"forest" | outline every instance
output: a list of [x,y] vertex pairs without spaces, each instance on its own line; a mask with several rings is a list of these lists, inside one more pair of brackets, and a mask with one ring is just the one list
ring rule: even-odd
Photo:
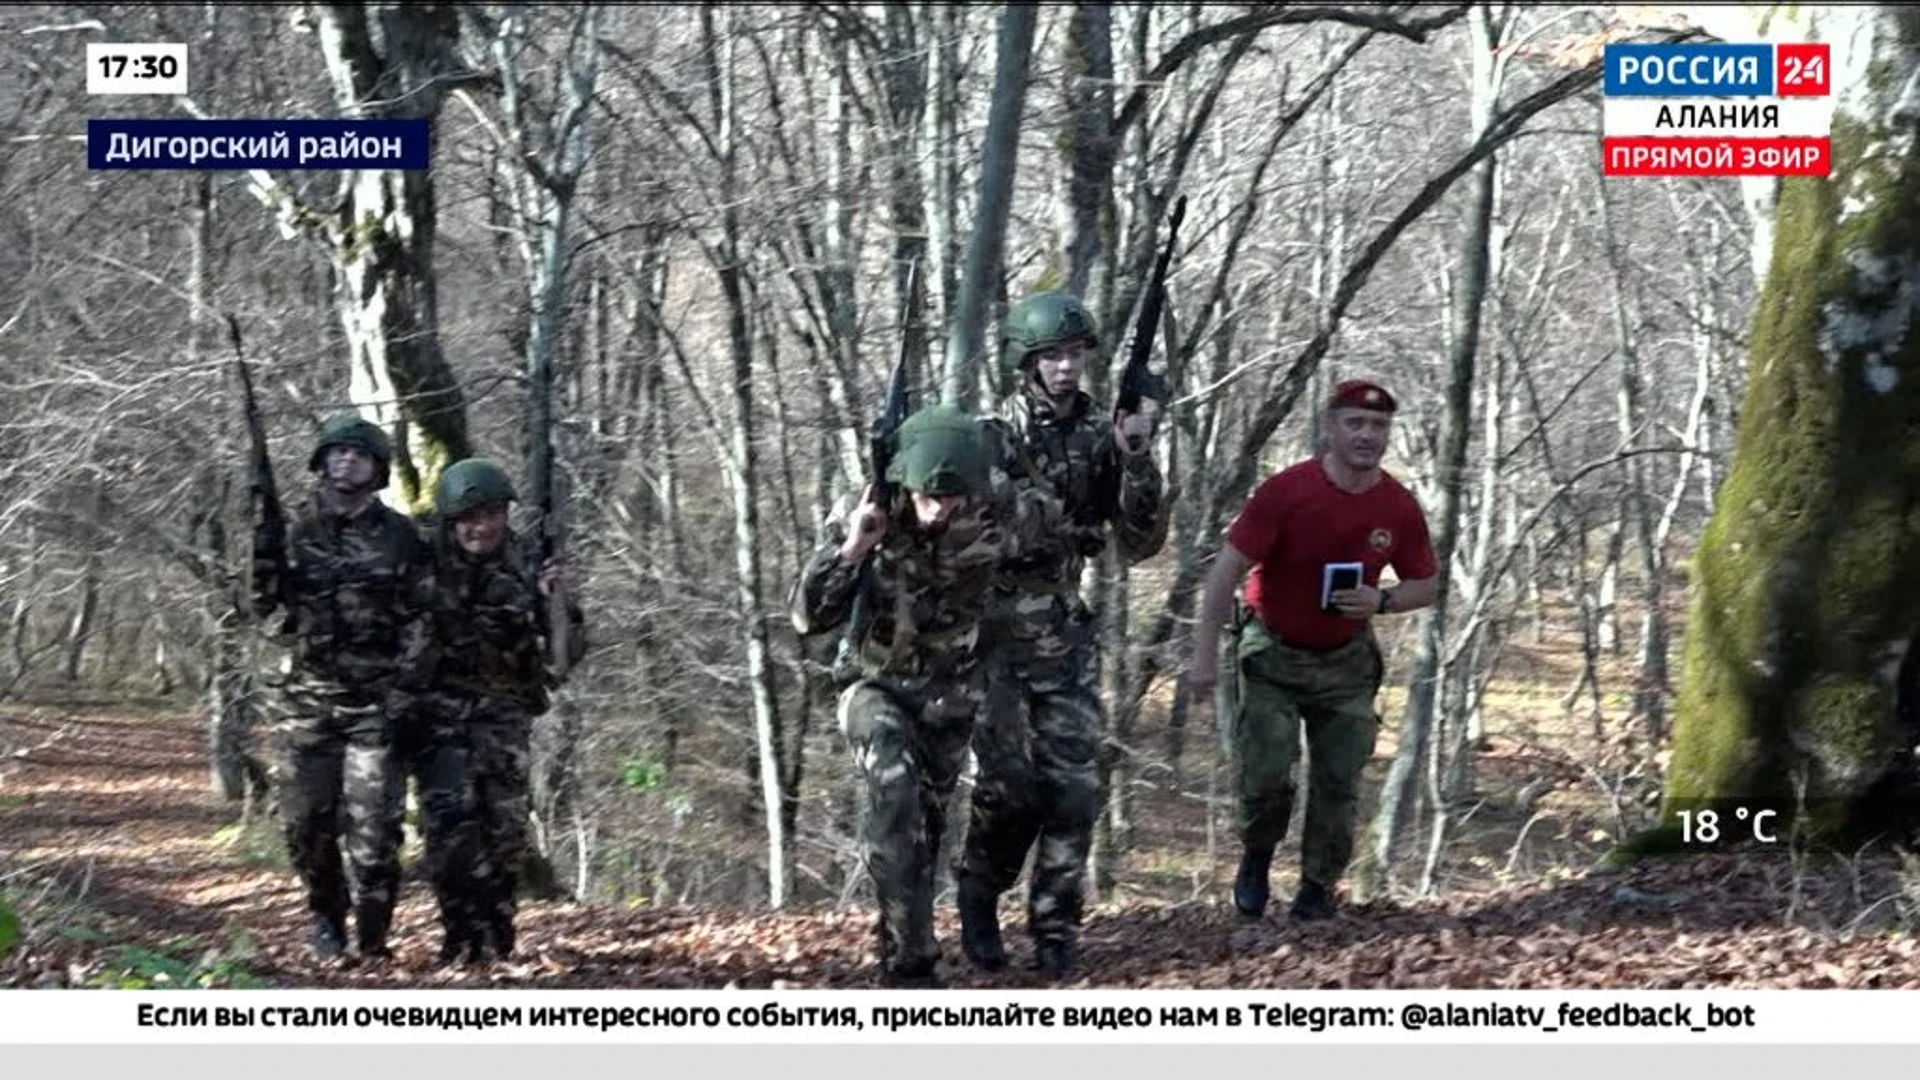
[[[834,502],[867,482],[866,435],[899,360],[917,403],[998,412],[1016,392],[1000,319],[1021,297],[1053,288],[1080,296],[1103,334],[1086,389],[1109,403],[1171,211],[1185,200],[1151,361],[1166,380],[1151,449],[1173,495],[1167,543],[1137,565],[1105,552],[1082,582],[1102,648],[1101,806],[1090,865],[1082,987],[1911,987],[1920,898],[1915,836],[1920,542],[1920,17],[1904,5],[958,4],[18,4],[0,11],[0,986],[872,986],[870,885],[858,838],[859,777],[835,720],[834,641],[795,634],[786,604]],[[588,647],[535,729],[522,957],[488,972],[438,970],[414,828],[391,969],[323,970],[309,961],[263,752],[273,647],[246,605],[253,490],[242,370],[248,371],[282,500],[303,498],[320,423],[351,409],[393,438],[391,507],[421,517],[444,470],[476,455],[505,463],[518,485],[517,527],[557,530]],[[1351,906],[1321,925],[1234,916],[1234,793],[1219,710],[1182,692],[1200,588],[1238,510],[1260,480],[1316,452],[1320,403],[1352,377],[1377,379],[1400,400],[1385,464],[1426,510],[1442,575],[1434,606],[1376,622],[1387,665],[1380,746],[1366,771]],[[1833,173],[1826,178],[1603,176],[1601,58],[1609,42],[1834,41]],[[427,170],[89,170],[86,121],[106,117],[429,119]],[[187,95],[86,95],[87,43],[186,42]],[[964,970],[943,858],[938,923],[960,986],[1021,985],[1027,973]],[[1274,866],[1277,895],[1298,868],[1297,830]]]

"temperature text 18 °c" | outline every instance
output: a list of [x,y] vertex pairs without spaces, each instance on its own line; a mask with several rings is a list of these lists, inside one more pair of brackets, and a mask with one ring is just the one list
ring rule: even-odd
[[1777,843],[1778,837],[1769,822],[1778,816],[1776,811],[1769,809],[1753,811],[1746,807],[1736,807],[1727,815],[1711,809],[1678,811],[1683,842],[1689,844],[1714,844],[1722,842],[1738,842],[1748,839],[1765,844]]

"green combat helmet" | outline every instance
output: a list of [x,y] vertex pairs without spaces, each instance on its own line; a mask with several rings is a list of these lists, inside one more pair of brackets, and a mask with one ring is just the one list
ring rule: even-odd
[[988,476],[988,456],[978,423],[961,409],[950,405],[936,405],[918,411],[903,422],[897,434],[897,448],[887,470],[887,479],[910,490],[933,496],[961,496],[973,494],[985,488]]
[[387,482],[392,455],[391,444],[386,433],[376,425],[353,413],[342,413],[328,420],[322,428],[309,463],[309,470],[316,472],[323,470],[325,453],[331,446],[344,445],[360,449],[373,457],[378,466],[376,485],[384,487]]
[[453,464],[442,474],[435,493],[436,511],[443,520],[450,521],[479,506],[514,501],[517,497],[511,481],[503,468],[493,461],[480,458],[469,458]]
[[1095,348],[1099,348],[1099,337],[1093,319],[1079,299],[1065,291],[1047,291],[1028,296],[1009,309],[1003,321],[1003,333],[1007,347],[1007,361],[1018,371],[1027,372],[1032,354],[1046,348],[1082,340]]

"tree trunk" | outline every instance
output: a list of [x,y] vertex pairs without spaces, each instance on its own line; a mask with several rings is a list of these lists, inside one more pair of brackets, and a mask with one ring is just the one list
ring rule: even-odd
[[[336,266],[336,300],[350,351],[350,396],[364,414],[395,434],[394,500],[413,513],[427,510],[439,474],[446,466],[471,454],[462,391],[440,347],[434,250],[437,215],[432,170],[367,170],[344,172],[341,205],[328,233]],[[366,5],[359,3],[321,4],[319,34],[340,111],[347,117],[376,119],[435,118],[450,85],[460,30],[455,4]],[[378,19],[377,40],[368,16]]]
[[[9,628],[13,666],[13,673],[9,681],[9,686],[17,686],[25,679],[30,669],[35,648],[32,639],[31,603],[27,594],[24,590],[15,598],[9,622]],[[33,565],[30,556],[29,569]]]
[[[911,385],[929,385],[928,300],[930,277],[937,281],[939,270],[932,257],[926,189],[915,153],[915,138],[928,108],[928,67],[910,8],[900,3],[887,7],[891,76],[886,82],[892,145],[889,157],[889,187],[894,228],[895,310],[903,314],[902,343]],[[850,323],[857,320],[850,262],[843,305]],[[844,128],[836,132],[836,153],[850,155],[850,133]],[[857,429],[846,428],[851,460],[858,461]],[[837,183],[832,190],[837,209],[844,213],[847,192]],[[849,345],[850,361],[858,352]]]
[[982,159],[979,201],[968,246],[965,269],[959,281],[956,308],[952,313],[942,383],[942,400],[964,406],[972,405],[976,383],[975,364],[980,358],[990,302],[1001,275],[1006,230],[1009,218],[1037,12],[1035,5],[1010,4],[1003,11],[999,36],[999,58]]
[[1680,841],[1680,812],[1716,810],[1729,841],[1742,835],[1737,809],[1778,808],[1777,833],[1797,814],[1808,839],[1855,840],[1914,822],[1910,804],[1881,796],[1895,789],[1911,734],[1896,730],[1897,673],[1920,617],[1920,525],[1910,510],[1920,492],[1912,435],[1920,405],[1920,163],[1912,147],[1920,117],[1920,10],[1885,5],[1822,11],[1816,39],[1835,42],[1832,176],[1788,179],[1781,186],[1771,264],[1755,315],[1744,421],[1725,491],[1701,541],[1662,824],[1636,847]]
[[[779,579],[790,580],[800,572],[802,562],[810,557],[805,540],[814,534],[813,523],[802,518],[797,495],[801,488],[795,472],[796,459],[790,434],[793,428],[788,394],[769,395],[781,497],[778,502],[785,513],[777,528],[788,541],[775,564]],[[813,715],[811,704],[815,696],[814,677],[807,663],[804,646],[794,647],[790,662],[784,665],[794,680],[797,710],[791,735],[780,758],[782,769],[779,779],[783,837],[798,837],[802,785],[805,777],[807,742]],[[782,369],[779,350],[780,332],[777,320],[770,317],[760,319],[763,364],[773,386],[794,385]],[[755,289],[750,292],[750,308],[757,311],[770,311],[772,303]]]
[[[1443,677],[1452,558],[1460,534],[1462,497],[1467,483],[1466,452],[1473,420],[1473,393],[1482,317],[1490,270],[1490,243],[1495,207],[1495,155],[1490,153],[1475,164],[1465,177],[1468,209],[1459,248],[1459,277],[1452,320],[1445,432],[1437,464],[1438,507],[1433,508],[1434,550],[1440,572],[1433,604],[1423,614],[1418,650],[1412,669],[1398,748],[1380,797],[1380,803],[1352,882],[1356,898],[1378,894],[1386,884],[1406,808],[1414,793],[1417,770],[1435,727],[1438,691]],[[1480,6],[1468,14],[1472,32],[1471,131],[1477,140],[1488,130],[1496,112],[1505,65],[1497,51],[1507,17],[1505,4],[1497,15]],[[1434,832],[1438,838],[1446,824],[1445,806],[1436,806]]]
[[[1610,269],[1616,342],[1621,360],[1621,379],[1618,394],[1621,450],[1631,450],[1642,441],[1644,384],[1638,343],[1633,329],[1639,322],[1625,292],[1625,273],[1609,200],[1603,186],[1599,206],[1604,253]],[[1622,530],[1631,527],[1640,558],[1642,605],[1658,605],[1665,562],[1655,537],[1657,530],[1648,491],[1647,466],[1637,457],[1624,462],[1629,487],[1622,508]],[[1664,652],[1664,642],[1648,642],[1646,634],[1662,634],[1664,624],[1657,619],[1646,621],[1655,611],[1649,606],[1643,612],[1643,637],[1641,643],[1641,671],[1633,692],[1631,718],[1647,718],[1656,728],[1661,722],[1660,686],[1649,687],[1645,680],[1647,651],[1650,647]],[[1614,629],[1613,652],[1620,653],[1617,599],[1608,613]],[[1613,570],[1617,581],[1620,552],[1615,550]]]
[[760,574],[756,386],[740,200],[737,121],[732,51],[735,39],[716,26],[716,6],[708,3],[701,8],[704,59],[713,91],[712,122],[717,135],[722,237],[713,259],[726,304],[734,415],[729,447],[737,605],[745,647],[757,747],[758,770],[768,846],[768,894],[771,907],[785,907],[792,885],[791,858],[792,838],[786,829],[784,739],[775,689],[764,589]]
[[[1622,650],[1618,602],[1620,587],[1619,583],[1627,531],[1627,516],[1631,511],[1626,501],[1615,503],[1614,513],[1608,523],[1601,571],[1597,587],[1595,614],[1597,647],[1610,655],[1618,656]],[[1623,429],[1626,423],[1623,404],[1620,419]]]
[[[523,75],[517,63],[528,15],[525,5],[515,5],[501,22],[494,48],[500,69],[502,107],[519,172],[514,176],[529,316],[523,361],[528,378],[526,504],[536,509],[535,544],[543,556],[563,557],[567,499],[557,480],[560,447],[556,432],[557,361],[561,315],[570,265],[568,252],[574,196],[587,159],[586,123],[598,70],[596,6],[582,5],[570,42],[582,44],[585,54],[565,56],[563,97],[539,151],[525,111]],[[581,897],[590,885],[587,815],[579,794],[584,722],[577,703],[566,693],[556,693],[547,712],[536,718],[532,742],[532,796],[537,855],[545,864],[528,867],[530,879],[553,886],[560,880],[557,857],[562,826],[574,838],[572,893]],[[557,593],[547,602],[548,666],[554,678],[563,683],[569,670],[569,615],[563,595]]]
[[[1105,249],[1103,221],[1112,202],[1113,169],[1117,151],[1113,129],[1113,59],[1110,4],[1081,2],[1073,8],[1067,38],[1062,90],[1069,119],[1066,150],[1068,181],[1067,215],[1066,290],[1085,299],[1093,282],[1093,272]],[[1109,342],[1117,340],[1109,329]]]
[[[249,808],[266,793],[266,769],[248,753],[248,730],[252,720],[245,669],[246,649],[242,631],[247,621],[246,599],[236,584],[245,577],[232,572],[233,557],[227,545],[226,514],[231,475],[225,465],[234,459],[227,418],[236,414],[237,404],[229,400],[221,410],[213,469],[219,480],[206,486],[209,505],[205,509],[205,556],[216,577],[206,595],[205,623],[208,628],[208,671],[203,702],[207,711],[211,785],[215,794],[226,803],[244,802]],[[211,228],[212,187],[210,174],[200,173],[193,178],[193,197],[188,225],[189,265],[189,315],[186,368],[196,371],[204,361],[212,279],[208,265]]]
[[[95,630],[99,605],[99,559],[94,549],[98,541],[88,539],[88,553],[84,556],[80,598],[68,622],[64,636],[64,657],[63,675],[67,684],[78,684],[87,648]],[[88,524],[98,527],[101,496],[100,486],[97,482],[90,491]]]
[[930,296],[929,322],[936,325],[951,318],[957,300],[957,223],[962,212],[958,174],[958,120],[960,88],[960,21],[966,17],[964,7],[949,3],[930,3],[921,5],[928,70],[920,138],[921,184],[927,205],[924,217],[928,228],[928,264],[924,273]]

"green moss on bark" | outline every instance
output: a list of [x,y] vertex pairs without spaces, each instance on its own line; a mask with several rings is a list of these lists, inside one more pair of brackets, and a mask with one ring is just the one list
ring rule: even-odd
[[1755,312],[1749,382],[1736,457],[1700,546],[1674,731],[1675,745],[1660,825],[1622,848],[1631,855],[1678,849],[1677,812],[1714,807],[1724,814],[1763,803],[1805,811],[1798,826],[1811,843],[1852,841],[1895,824],[1861,811],[1865,797],[1887,774],[1901,746],[1888,655],[1920,626],[1920,367],[1920,174],[1912,150],[1889,156],[1887,136],[1840,115],[1835,117],[1833,176],[1789,179],[1781,186],[1771,266]]

